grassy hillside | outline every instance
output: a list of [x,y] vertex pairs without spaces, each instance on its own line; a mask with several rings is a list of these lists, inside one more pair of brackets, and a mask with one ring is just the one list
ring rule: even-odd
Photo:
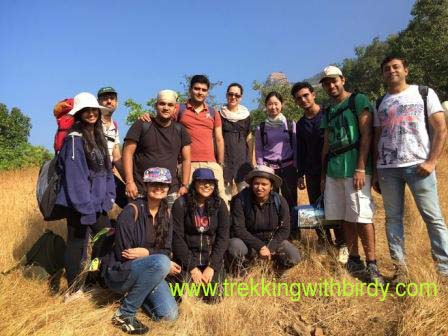
[[[139,312],[142,321],[151,327],[152,335],[311,335],[368,335],[448,335],[448,288],[440,282],[431,259],[426,228],[407,193],[407,208],[405,216],[408,259],[413,282],[435,282],[438,286],[437,297],[412,297],[400,298],[389,295],[383,303],[378,297],[302,297],[300,301],[292,302],[288,297],[249,297],[245,298],[231,297],[216,305],[207,305],[193,298],[185,298],[180,307],[180,318],[175,322],[154,323]],[[0,309],[3,315],[0,321],[0,335],[124,335],[110,324],[110,318],[118,305],[116,297],[103,290],[69,303],[63,303],[62,295],[51,296],[45,283],[24,278],[18,270],[7,276],[0,275]],[[65,236],[65,221],[46,223],[42,220],[38,211],[34,195],[37,169],[0,173],[0,271],[15,263],[42,233],[46,227]],[[313,282],[328,279],[354,281],[337,263],[332,255],[318,253],[314,250],[315,234],[310,231],[305,233],[299,245],[303,255],[303,261],[275,281],[294,282]],[[392,275],[392,267],[387,248],[384,226],[384,212],[380,198],[375,195],[377,210],[375,218],[377,237],[377,248],[379,267],[387,278]],[[448,158],[445,152],[444,158],[438,167],[439,189],[444,215],[448,218]],[[258,265],[249,276],[259,279],[263,275],[272,281],[273,275],[266,273],[263,265]],[[64,282],[62,290],[67,288]]]

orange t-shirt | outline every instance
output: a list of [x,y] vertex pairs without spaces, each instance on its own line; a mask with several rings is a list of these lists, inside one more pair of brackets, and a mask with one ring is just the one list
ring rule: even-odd
[[203,110],[199,113],[195,112],[191,104],[187,102],[186,108],[182,115],[181,119],[179,121],[187,130],[191,138],[191,161],[208,161],[215,162],[214,139],[213,135],[214,131],[214,128],[223,126],[221,120],[219,113],[215,110],[214,118],[213,120],[209,112],[210,107],[206,104]]

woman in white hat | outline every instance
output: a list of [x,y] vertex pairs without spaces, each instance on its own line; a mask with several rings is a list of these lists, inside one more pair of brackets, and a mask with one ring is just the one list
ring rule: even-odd
[[[61,173],[61,184],[55,203],[67,208],[67,246],[64,258],[67,279],[72,293],[78,291],[82,294],[82,281],[75,281],[81,270],[82,261],[86,259],[87,253],[87,240],[90,233],[94,234],[103,228],[109,226],[109,219],[107,213],[112,207],[115,197],[115,186],[105,138],[103,133],[101,119],[101,112],[107,108],[100,106],[95,97],[91,93],[82,92],[74,97],[74,108],[68,113],[74,116],[75,122],[65,139],[58,158],[58,168]],[[101,243],[93,246],[93,257],[101,255]]]
[[242,265],[245,260],[257,257],[264,259],[274,259],[279,267],[286,268],[296,265],[300,259],[299,249],[287,240],[290,232],[290,220],[288,203],[285,198],[273,190],[281,187],[282,179],[274,173],[272,168],[265,166],[257,166],[245,177],[249,187],[244,189],[233,199],[231,207],[231,216],[232,220],[231,237],[228,250],[231,257],[236,261],[236,265]]
[[145,186],[146,194],[146,199],[140,198],[131,202],[126,206],[118,217],[115,238],[114,248],[103,261],[103,273],[106,285],[112,290],[122,294],[126,294],[112,319],[113,323],[125,332],[132,334],[145,334],[149,329],[135,317],[140,306],[149,315],[155,319],[173,320],[177,318],[178,311],[176,302],[165,279],[168,274],[177,275],[181,270],[180,266],[170,260],[173,227],[169,212],[167,197],[172,181],[171,172],[167,168],[154,167],[144,171],[142,180]]

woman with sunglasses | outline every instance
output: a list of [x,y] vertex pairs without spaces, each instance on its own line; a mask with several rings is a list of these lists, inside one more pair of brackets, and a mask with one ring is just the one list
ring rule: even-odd
[[107,260],[102,262],[107,265],[102,269],[106,284],[111,290],[123,294],[127,293],[118,309],[112,318],[112,322],[126,332],[132,334],[142,334],[150,330],[135,317],[136,311],[141,307],[149,315],[155,319],[173,320],[177,318],[178,312],[177,305],[165,280],[168,274],[176,274],[180,272],[180,266],[170,261],[172,237],[172,223],[167,200],[167,196],[172,180],[170,172],[167,168],[148,168],[144,173],[143,180],[146,190],[146,199],[138,199],[128,204],[119,215],[116,229],[114,250],[109,253]]
[[225,146],[224,157],[224,180],[227,196],[229,201],[235,193],[234,190],[236,186],[238,192],[248,185],[244,181],[245,176],[252,168],[250,162],[247,139],[250,132],[250,127],[251,121],[250,114],[247,108],[240,104],[243,94],[243,87],[238,83],[231,83],[227,88],[226,96],[227,98],[227,104],[221,107],[219,111],[222,118],[222,128]]
[[[177,281],[193,281],[196,285],[214,283],[220,283],[223,279],[223,257],[229,243],[229,214],[225,202],[220,198],[216,179],[211,169],[205,168],[198,168],[194,171],[188,193],[177,199],[172,208],[172,213],[174,225],[173,248],[173,259],[181,265],[182,271]],[[215,297],[204,297],[205,302],[214,302]]]
[[[274,169],[276,175],[280,176],[283,181],[280,189],[282,194],[286,199],[291,213],[297,204],[297,181],[298,181],[295,156],[296,150],[296,138],[295,123],[288,121],[282,112],[283,104],[283,99],[280,93],[273,91],[265,97],[265,103],[267,118],[257,128],[255,133],[256,151],[256,161],[257,165],[264,165]],[[291,228],[291,237],[296,238],[299,230]]]

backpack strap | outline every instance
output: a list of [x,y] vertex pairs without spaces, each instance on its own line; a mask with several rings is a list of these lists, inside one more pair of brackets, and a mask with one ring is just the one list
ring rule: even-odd
[[376,110],[379,111],[379,108],[385,96],[385,94],[381,96],[376,100]]
[[260,133],[262,145],[263,149],[264,148],[267,142],[267,135],[265,131],[265,121],[262,121],[260,124]]
[[114,119],[113,122],[115,129],[116,134],[118,131],[118,124]]
[[134,222],[137,222],[138,214],[139,210],[138,212],[138,209],[137,205],[133,203],[129,203],[134,209]]
[[144,137],[145,137],[149,130],[152,125],[153,121],[149,122],[143,121],[142,124],[141,131],[139,139],[139,143],[142,143]]
[[289,136],[289,140],[291,149],[293,149],[293,121],[287,120],[286,127],[287,125],[287,131]]
[[179,108],[177,116],[177,120],[179,123],[182,117],[185,112],[186,108],[186,104],[181,103],[180,105],[179,103]]
[[429,88],[428,87],[423,85],[419,85],[418,88],[418,90],[423,100],[424,106],[424,110],[425,126],[428,134],[431,139],[430,125],[429,122],[427,107],[427,100]]

